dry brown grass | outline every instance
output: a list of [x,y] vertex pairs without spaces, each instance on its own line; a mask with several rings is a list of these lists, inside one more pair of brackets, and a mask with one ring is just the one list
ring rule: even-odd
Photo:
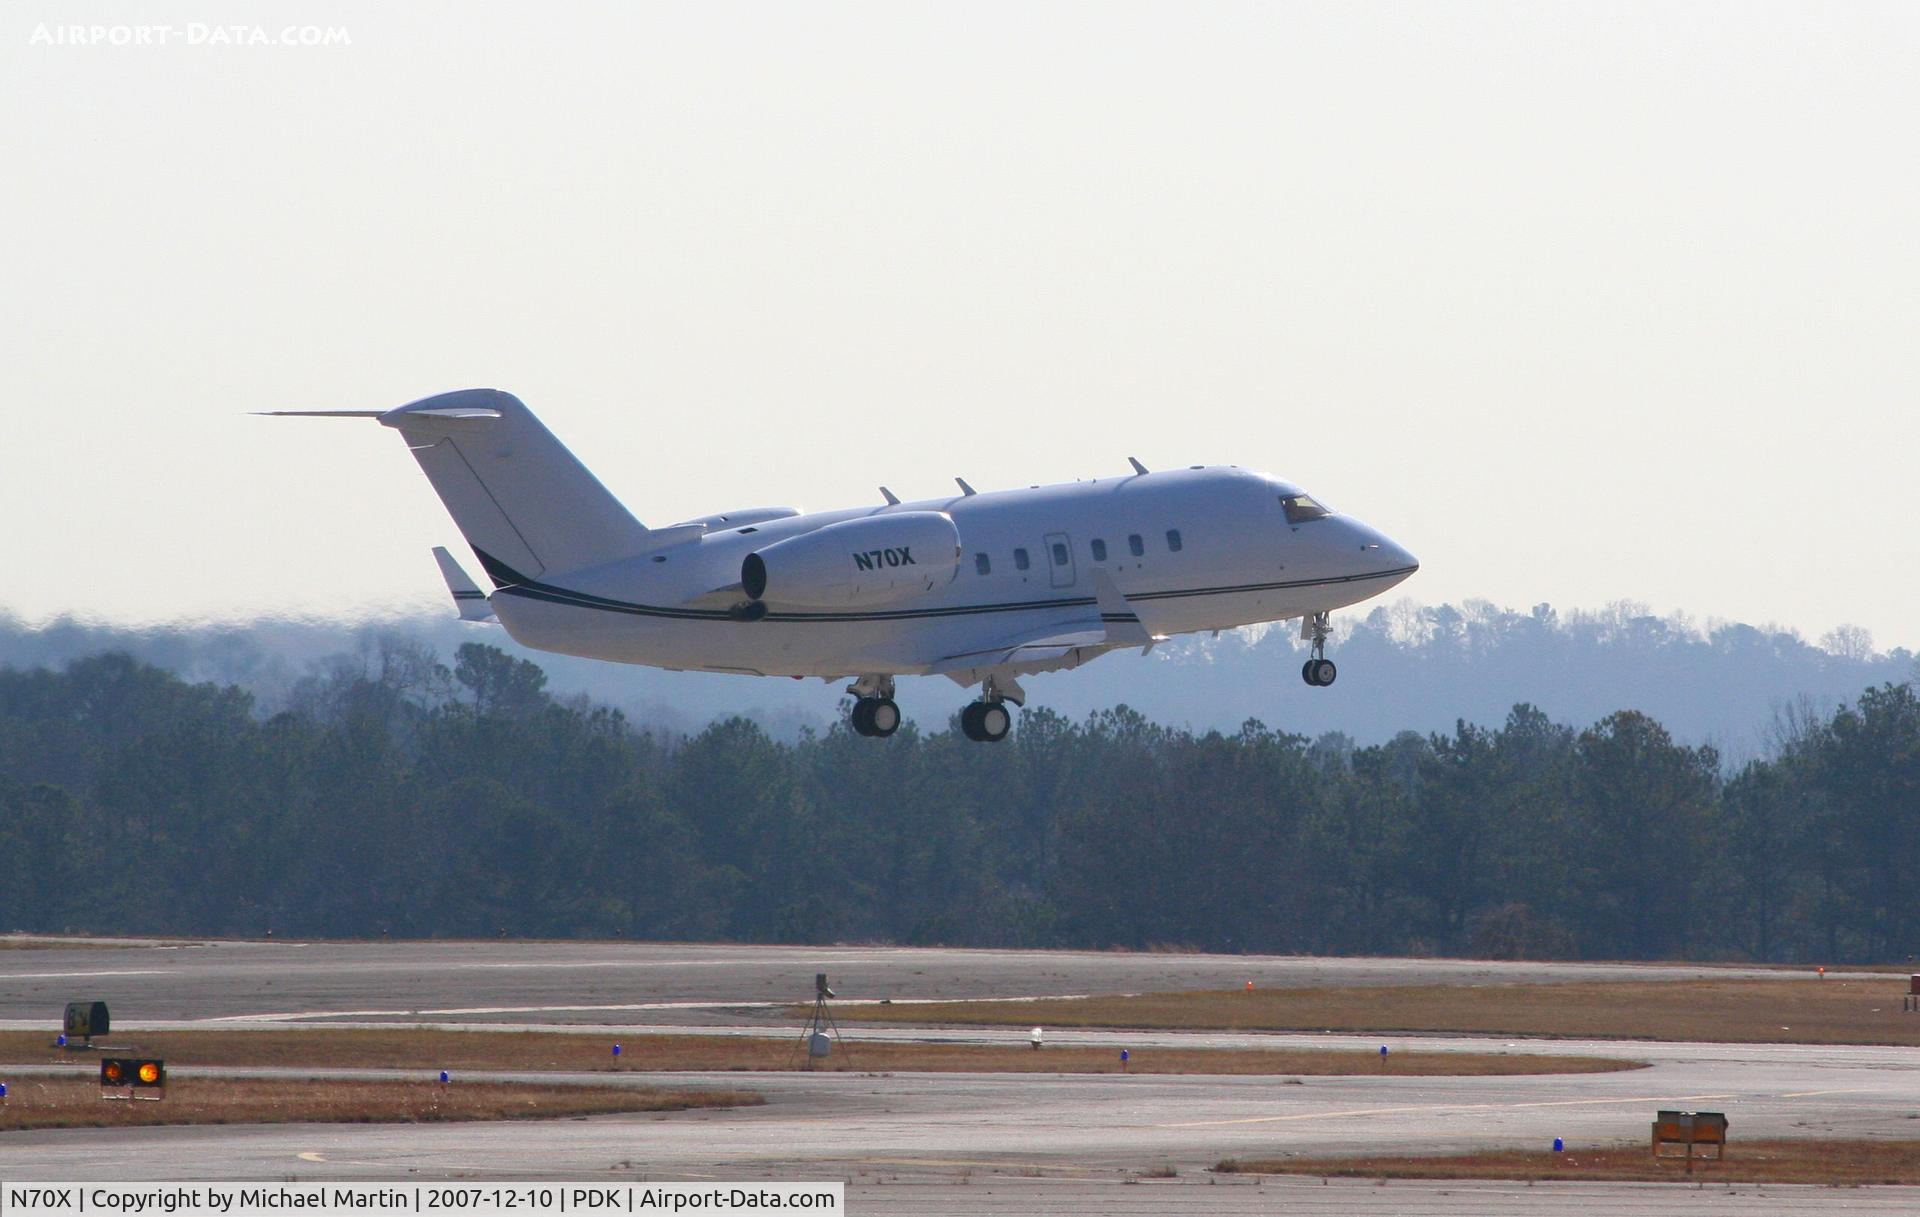
[[1182,992],[1011,1002],[844,1004],[836,1010],[841,1021],[1228,1030],[1488,1033],[1521,1036],[1741,1042],[1776,1042],[1920,1045],[1920,1013],[1902,1012],[1906,978],[1895,980],[1694,980],[1453,986],[1310,988]]
[[169,1124],[376,1123],[528,1119],[758,1105],[765,1100],[751,1092],[485,1082],[283,1080],[171,1078],[163,1100],[102,1100],[96,1080],[90,1078],[25,1079],[10,1085],[8,1098],[0,1101],[0,1130]]
[[1226,1160],[1214,1167],[1221,1172],[1295,1174],[1338,1177],[1449,1179],[1724,1182],[1728,1183],[1792,1183],[1838,1185],[1879,1184],[1920,1184],[1920,1141],[1815,1140],[1771,1139],[1732,1144],[1724,1161],[1695,1157],[1693,1176],[1687,1176],[1683,1159],[1667,1156],[1655,1161],[1646,1145],[1570,1151],[1563,1153],[1512,1150],[1453,1156]]
[[[396,1028],[247,1031],[174,1031],[118,1033],[108,1039],[132,1054],[160,1056],[172,1066],[250,1066],[540,1071],[781,1071],[803,1067],[807,1061],[795,1035],[771,1037],[650,1034],[622,1037],[623,1056],[611,1056],[612,1035],[557,1032],[502,1032]],[[1383,1066],[1374,1053],[1345,1050],[1138,1049],[1124,1071],[1113,1048],[1052,1045],[1038,1051],[1019,1044],[930,1044],[859,1040],[857,1036],[830,1056],[826,1068],[884,1072],[995,1072],[1213,1074],[1332,1076],[1358,1074],[1433,1076],[1607,1072],[1640,1067],[1638,1063],[1603,1058],[1500,1053],[1398,1052]],[[45,1033],[0,1032],[0,1064],[70,1063],[91,1071],[101,1053],[71,1053],[52,1047]]]

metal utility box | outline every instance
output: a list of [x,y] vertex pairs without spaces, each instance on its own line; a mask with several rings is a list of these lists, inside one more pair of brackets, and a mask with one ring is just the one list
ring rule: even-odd
[[108,1006],[104,1001],[73,1001],[66,1004],[63,1029],[69,1039],[75,1038],[90,1039],[95,1036],[103,1036],[110,1033],[110,1022]]
[[1724,1158],[1729,1121],[1724,1113],[1659,1110],[1652,1126],[1652,1154],[1659,1158],[1662,1145],[1684,1145],[1689,1171],[1696,1146],[1713,1146],[1716,1150],[1714,1160]]

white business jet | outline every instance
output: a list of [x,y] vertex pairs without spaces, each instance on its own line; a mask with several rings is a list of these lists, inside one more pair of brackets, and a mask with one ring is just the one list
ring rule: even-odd
[[679,670],[851,679],[852,727],[863,736],[886,737],[900,726],[894,679],[904,675],[942,675],[981,692],[960,720],[967,738],[994,743],[1011,731],[1009,703],[1026,704],[1019,676],[1076,667],[1111,650],[1152,647],[1170,635],[1298,618],[1312,649],[1301,674],[1312,687],[1333,684],[1336,666],[1325,657],[1330,611],[1380,595],[1419,569],[1414,556],[1368,525],[1325,508],[1293,483],[1227,466],[1151,472],[1131,457],[1132,474],[1014,491],[977,492],[960,478],[956,496],[905,503],[882,487],[882,504],[823,513],[769,507],[730,511],[651,530],[640,523],[512,394],[476,388],[443,394],[386,411],[275,411],[302,416],[374,418],[401,433],[495,588],[484,593],[443,547],[433,551],[463,619],[497,620],[518,643],[543,651]]

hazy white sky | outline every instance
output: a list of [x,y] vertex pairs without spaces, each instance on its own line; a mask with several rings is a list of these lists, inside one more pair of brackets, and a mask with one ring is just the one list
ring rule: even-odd
[[[385,408],[437,390],[486,384],[515,391],[650,525],[747,504],[822,507],[946,492],[956,472],[983,488],[1115,473],[1130,453],[1155,466],[1224,461],[1284,474],[1405,542],[1425,563],[1407,594],[1594,607],[1617,598],[1820,633],[1845,620],[1870,627],[1881,645],[1919,646],[1915,387],[1920,366],[1920,9],[1910,4],[390,4],[20,3],[0,11],[0,230],[2,610],[140,620],[445,606],[428,547],[459,538],[395,435],[373,424],[248,419],[254,408]],[[212,26],[343,28],[348,46],[216,46]],[[171,26],[161,45],[77,45],[67,26]]]

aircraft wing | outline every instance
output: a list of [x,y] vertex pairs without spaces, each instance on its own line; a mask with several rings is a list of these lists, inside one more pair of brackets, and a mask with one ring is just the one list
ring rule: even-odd
[[[1050,625],[1039,627],[1026,635],[1000,641],[989,647],[944,657],[930,666],[931,673],[955,676],[981,669],[1010,667],[1026,671],[1042,671],[1065,666],[1076,666],[1091,654],[1075,657],[1077,651],[1097,652],[1111,648],[1104,623],[1090,620],[1068,626]],[[972,679],[960,682],[969,685]]]
[[1105,571],[1096,569],[1091,576],[1097,603],[1069,620],[1038,625],[1021,634],[996,641],[993,645],[944,657],[930,667],[931,674],[944,674],[964,685],[975,683],[990,669],[1022,674],[1072,668],[1110,650],[1139,646],[1148,649],[1166,636],[1151,633]]
[[734,583],[711,589],[688,597],[679,602],[682,608],[732,609],[747,601],[747,597],[741,582]]

